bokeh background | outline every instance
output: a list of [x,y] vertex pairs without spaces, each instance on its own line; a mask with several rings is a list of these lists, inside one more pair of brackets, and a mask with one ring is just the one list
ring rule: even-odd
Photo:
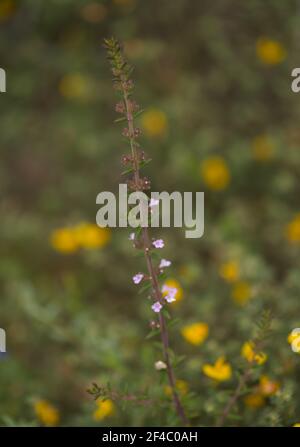
[[[254,325],[266,308],[273,312],[272,332],[264,349],[267,360],[256,368],[248,387],[227,423],[231,425],[292,426],[300,421],[300,356],[291,350],[289,333],[300,325],[300,182],[300,96],[291,91],[291,70],[299,65],[300,2],[295,0],[207,1],[185,0],[48,0],[0,0],[0,61],[7,74],[7,93],[1,93],[1,153],[0,286],[1,290],[0,325],[7,333],[7,354],[0,358],[1,401],[0,406],[1,425],[168,425],[178,423],[171,405],[164,370],[157,370],[154,363],[162,359],[158,339],[147,339],[152,313],[149,302],[132,282],[132,276],[144,267],[128,239],[129,230],[103,230],[95,228],[96,196],[101,190],[117,191],[121,172],[120,158],[127,149],[114,110],[115,98],[109,68],[102,45],[103,38],[113,35],[123,41],[126,55],[135,66],[136,98],[145,111],[139,118],[144,148],[153,160],[144,171],[151,178],[153,191],[205,191],[205,235],[200,239],[185,239],[182,229],[155,232],[165,239],[164,257],[173,261],[165,279],[178,287],[177,301],[171,311],[177,322],[171,333],[171,343],[179,361],[176,371],[179,391],[193,425],[213,425],[236,385],[243,360],[243,344],[253,336]],[[95,402],[87,392],[93,382],[106,386],[109,381],[115,399]],[[224,356],[226,369],[215,375],[208,367]],[[154,399],[146,405],[138,402],[140,395]]]

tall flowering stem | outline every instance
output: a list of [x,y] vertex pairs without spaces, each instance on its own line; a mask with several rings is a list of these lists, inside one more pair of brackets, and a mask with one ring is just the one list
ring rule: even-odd
[[[139,110],[137,103],[131,99],[134,86],[133,82],[130,78],[132,68],[125,59],[119,42],[113,38],[111,39],[105,39],[104,43],[112,69],[114,86],[121,95],[122,100],[116,104],[116,111],[123,116],[119,121],[125,121],[128,127],[124,128],[123,135],[127,137],[130,145],[131,153],[122,157],[123,164],[130,165],[129,171],[133,173],[133,177],[128,182],[129,188],[134,191],[141,191],[150,189],[150,181],[146,178],[140,175],[140,166],[147,161],[144,151],[141,151],[138,141],[140,130],[134,126],[134,119]],[[132,239],[136,248],[140,248],[143,250],[149,276],[139,273],[133,277],[134,284],[137,284],[146,279],[150,280],[152,292],[151,296],[153,300],[152,310],[158,315],[158,321],[153,323],[160,331],[164,361],[172,394],[175,409],[181,421],[184,425],[188,424],[188,420],[176,389],[176,382],[173,368],[171,363],[169,349],[169,337],[165,318],[161,310],[167,302],[173,302],[176,290],[169,290],[167,296],[163,296],[159,283],[158,276],[164,266],[171,264],[166,260],[162,260],[158,269],[154,264],[151,252],[154,249],[158,249],[164,246],[163,240],[152,241],[149,235],[149,231],[147,227],[141,227],[141,237],[137,239],[134,233]]]

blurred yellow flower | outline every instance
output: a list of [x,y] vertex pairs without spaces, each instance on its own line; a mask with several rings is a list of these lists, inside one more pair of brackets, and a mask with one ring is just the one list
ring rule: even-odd
[[70,74],[64,76],[60,81],[59,86],[59,90],[62,96],[69,99],[84,99],[90,96],[90,86],[87,78],[82,75],[78,73]]
[[8,19],[15,13],[16,9],[17,6],[15,1],[13,0],[0,0],[0,22],[4,21]]
[[239,264],[235,261],[229,261],[225,263],[224,263],[220,266],[219,273],[222,278],[228,283],[232,283],[238,280],[240,272],[239,269]]
[[158,109],[153,108],[143,113],[141,119],[141,124],[146,134],[150,137],[158,137],[163,136],[166,132],[168,126],[167,119],[165,113]]
[[287,340],[290,345],[291,343],[292,345],[292,342],[299,336],[295,333],[292,333],[292,332],[288,335]]
[[299,350],[293,352],[300,354],[300,335],[298,331],[295,331],[293,334],[293,330],[288,336],[287,340],[290,345],[292,345],[297,339],[297,343],[295,343],[295,348],[299,348]]
[[299,244],[300,242],[300,213],[298,213],[290,223],[286,226],[285,233],[288,240],[291,244]]
[[115,406],[112,400],[108,399],[103,401],[99,400],[96,401],[97,409],[94,411],[93,416],[94,420],[99,421],[101,421],[110,416],[114,414],[115,410]]
[[262,375],[260,378],[258,387],[257,387],[256,391],[250,394],[245,397],[244,402],[248,407],[257,408],[263,406],[266,402],[266,398],[271,396],[275,394],[279,390],[280,386],[279,382],[273,381],[266,375]]
[[253,139],[252,146],[252,151],[254,159],[260,162],[266,162],[270,160],[273,156],[274,152],[274,147],[268,136],[264,135],[259,135]]
[[[174,296],[175,300],[172,304],[176,304],[177,302],[182,300],[183,296],[183,290],[180,284],[176,279],[170,278],[165,281],[163,285],[164,286],[171,288],[176,288],[177,290]],[[164,296],[168,295],[168,291],[167,290],[161,294]]]
[[81,12],[81,16],[87,21],[91,23],[99,23],[103,21],[106,18],[107,14],[107,9],[105,5],[94,2],[92,2],[82,7]]
[[111,230],[108,228],[103,228],[99,227],[95,224],[86,223],[82,223],[77,226],[74,229],[75,236],[77,241],[78,245],[84,248],[90,249],[103,247],[110,241],[111,237]]
[[203,343],[204,341],[207,337],[209,332],[209,328],[207,324],[206,323],[198,322],[199,323],[195,323],[184,326],[181,330],[181,333],[184,339],[188,342],[192,344],[197,346]]
[[216,156],[203,160],[200,166],[200,171],[202,178],[204,182],[207,187],[213,190],[223,190],[229,185],[231,178],[230,172],[226,162],[222,157]]
[[244,398],[244,401],[245,405],[251,408],[257,408],[262,407],[265,403],[265,398],[259,393],[251,393]]
[[231,294],[233,299],[236,303],[240,305],[244,305],[248,302],[252,295],[252,291],[251,287],[249,283],[244,281],[240,281],[233,285],[233,286]]
[[280,387],[280,385],[278,381],[273,381],[267,376],[266,375],[262,375],[260,378],[259,383],[259,392],[264,396],[270,396],[276,394]]
[[[183,396],[187,394],[189,390],[189,387],[187,382],[183,380],[178,379],[177,381],[176,379],[176,383],[175,385],[176,389],[181,396]],[[164,388],[164,391],[167,396],[172,396],[172,390],[170,386],[168,385],[167,384]]]
[[262,37],[257,40],[256,45],[256,50],[258,58],[265,64],[270,65],[275,65],[281,63],[286,57],[286,51],[282,44],[278,41],[267,38]]
[[79,248],[77,239],[72,228],[60,228],[62,229],[57,229],[53,231],[50,240],[51,238],[51,244],[54,249],[59,252],[64,253],[73,253]]
[[94,224],[86,223],[84,222],[72,227],[67,227],[54,230],[51,235],[50,240],[52,247],[57,251],[64,253],[72,253],[80,248],[91,249],[99,248],[104,246],[111,240],[111,230],[108,228],[101,228]]
[[300,427],[300,421],[299,423],[296,423],[292,426],[295,427]]
[[218,358],[214,365],[206,364],[203,366],[202,371],[205,375],[217,381],[225,381],[230,380],[230,379],[232,375],[232,369],[230,364],[225,362],[225,358],[223,356]]
[[243,344],[241,351],[241,355],[250,363],[254,362],[258,364],[259,365],[261,365],[265,363],[267,359],[267,355],[263,352],[260,352],[256,353],[254,349],[254,344],[252,341],[248,341]]
[[60,416],[59,415],[59,411],[51,404],[48,401],[44,400],[37,400],[34,404],[34,410],[37,417],[42,424],[46,426],[55,426],[58,424]]

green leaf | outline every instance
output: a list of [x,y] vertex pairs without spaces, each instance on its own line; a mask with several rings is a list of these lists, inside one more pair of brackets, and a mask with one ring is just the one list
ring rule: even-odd
[[162,312],[163,314],[167,319],[171,319],[171,316],[169,312],[166,308],[163,308]]
[[148,159],[146,160],[145,160],[141,162],[140,161],[139,167],[142,168],[148,164],[152,161],[152,159]]
[[114,120],[115,124],[116,123],[122,122],[127,120],[127,118],[125,117],[121,117],[119,118]]
[[178,318],[175,318],[171,319],[168,323],[168,328],[171,328],[178,325],[178,322],[179,324],[181,320]]
[[[125,170],[120,174],[122,175],[126,175],[134,171],[134,166],[131,166],[131,167]],[[139,168],[143,168],[145,166],[149,163],[150,163],[151,159],[148,159],[139,163]]]
[[183,362],[186,358],[186,356],[184,355],[180,355],[182,356],[176,356],[173,361],[174,367],[176,367]]
[[144,258],[144,251],[138,250],[140,251],[136,251],[134,254],[135,257],[138,258]]
[[151,332],[150,332],[146,335],[145,339],[150,339],[160,334],[160,329],[153,329],[155,330],[151,330]]
[[152,288],[152,284],[149,282],[148,283],[141,287],[139,291],[138,290],[138,294],[142,294]]
[[132,167],[125,170],[126,171],[121,172],[121,175],[125,175],[130,173],[134,171],[134,167]]
[[135,118],[142,114],[145,110],[146,109],[140,109],[139,111],[135,112],[133,116],[135,117],[133,118]]

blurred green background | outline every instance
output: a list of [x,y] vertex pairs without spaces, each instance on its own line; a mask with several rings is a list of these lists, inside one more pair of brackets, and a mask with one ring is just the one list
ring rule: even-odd
[[[136,97],[145,112],[139,119],[144,150],[153,158],[145,170],[154,191],[205,191],[205,235],[200,239],[185,239],[183,229],[156,231],[167,242],[162,256],[173,261],[167,277],[179,288],[178,300],[171,312],[180,320],[171,333],[171,344],[181,361],[175,372],[184,403],[193,425],[212,425],[236,385],[243,343],[252,337],[255,322],[266,307],[274,313],[272,334],[266,347],[267,361],[255,372],[246,395],[242,396],[228,424],[249,425],[291,426],[300,421],[300,356],[293,352],[287,339],[290,332],[300,326],[300,203],[300,129],[300,97],[291,91],[291,70],[299,65],[300,3],[295,0],[205,1],[189,0],[96,0],[0,0],[0,64],[7,74],[7,93],[1,93],[0,236],[0,325],[7,333],[7,355],[0,358],[0,416],[2,425],[168,425],[178,423],[170,403],[164,371],[156,371],[154,363],[162,359],[159,346],[146,338],[152,313],[146,298],[132,282],[132,275],[144,268],[128,240],[128,230],[96,230],[96,195],[101,191],[117,191],[121,172],[120,158],[127,150],[119,125],[114,124],[116,99],[102,41],[113,34],[124,43],[125,53],[135,67]],[[201,370],[205,364],[212,364],[223,355],[233,371],[228,380],[214,381]],[[93,382],[110,385],[119,398],[96,404],[86,391]],[[155,401],[142,406],[121,396],[149,395]],[[195,332],[195,322],[209,329],[204,337]],[[268,392],[261,385],[268,382]]]

